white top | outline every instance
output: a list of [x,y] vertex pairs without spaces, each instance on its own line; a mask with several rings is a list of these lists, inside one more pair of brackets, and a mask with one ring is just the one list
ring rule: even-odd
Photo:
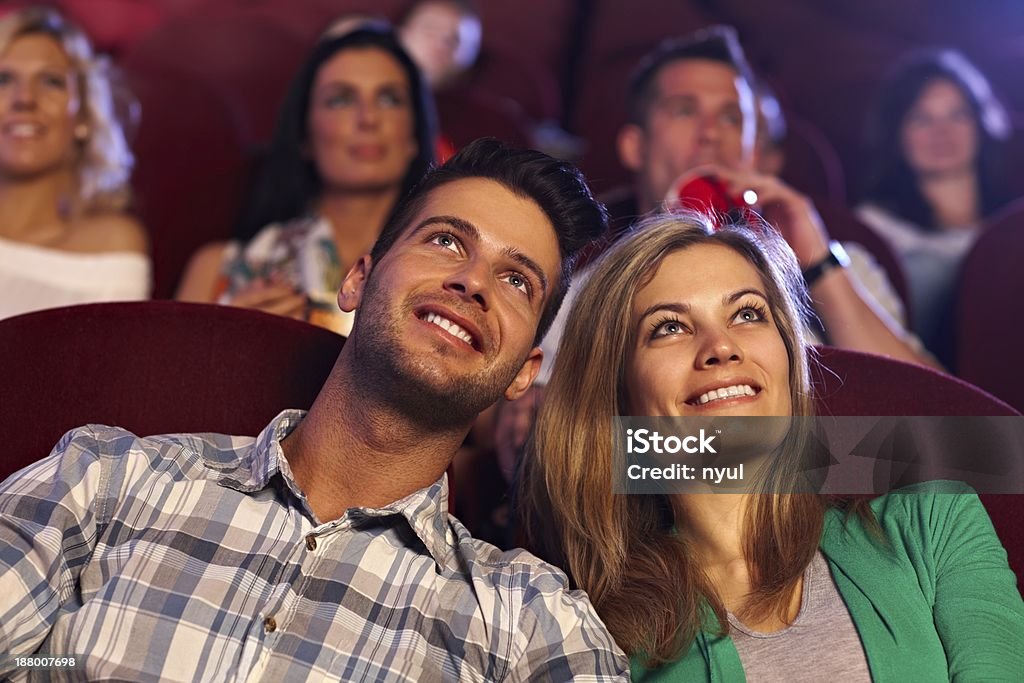
[[87,303],[148,299],[151,288],[151,265],[147,256],[133,252],[78,253],[31,245],[0,238],[0,319],[38,310]]
[[934,342],[933,336],[940,333],[943,316],[952,305],[961,263],[980,233],[974,226],[928,231],[873,204],[868,203],[857,207],[856,212],[861,220],[891,245],[900,258],[908,279],[913,316],[912,327],[924,339],[926,346]]

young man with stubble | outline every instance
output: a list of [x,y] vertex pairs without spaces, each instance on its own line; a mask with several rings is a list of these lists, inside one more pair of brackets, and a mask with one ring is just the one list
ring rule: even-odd
[[574,167],[536,152],[511,150],[492,140],[474,142],[427,178],[404,200],[370,254],[358,260],[338,293],[342,310],[357,311],[355,325],[309,414],[294,410],[282,412],[256,438],[206,434],[140,437],[118,428],[91,425],[70,431],[49,456],[0,484],[0,655],[0,676],[28,679],[32,671],[15,668],[13,655],[75,656],[78,678],[144,681],[306,680],[419,681],[628,680],[628,663],[582,593],[571,590],[564,574],[522,550],[503,552],[474,538],[447,510],[446,469],[477,414],[500,397],[514,399],[528,389],[542,362],[538,343],[561,304],[576,251],[605,228],[605,214]]

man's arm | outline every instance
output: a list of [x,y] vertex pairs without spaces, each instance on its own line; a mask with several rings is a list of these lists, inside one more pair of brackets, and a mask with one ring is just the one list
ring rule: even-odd
[[875,303],[873,297],[863,287],[851,269],[834,268],[823,275],[810,289],[811,297],[831,344],[838,347],[874,353],[943,370],[940,364],[922,348],[880,304]]
[[[832,268],[819,277],[810,287],[810,294],[830,342],[833,346],[877,354],[942,369],[930,355],[915,348],[908,335],[897,322],[873,304],[848,268]],[[740,194],[751,189],[758,195],[758,203],[764,207],[765,218],[781,232],[796,256],[802,270],[807,270],[829,255],[829,235],[812,201],[777,178],[752,172],[711,165],[701,168],[701,172],[714,174],[728,184],[730,191]]]
[[[526,596],[512,653],[512,665],[505,680],[512,682],[539,681],[581,681],[605,682],[630,680],[628,659],[614,641],[583,591],[562,590],[537,590]],[[549,577],[555,581],[565,581],[564,575],[552,573]]]
[[[100,442],[88,426],[67,432],[48,457],[13,475],[0,485],[0,654],[23,655],[34,653],[47,636],[61,607],[78,594],[81,570],[88,563],[104,520],[106,495],[101,488],[109,486],[111,458],[103,456],[108,444]],[[10,671],[0,670],[0,679],[10,675]]]

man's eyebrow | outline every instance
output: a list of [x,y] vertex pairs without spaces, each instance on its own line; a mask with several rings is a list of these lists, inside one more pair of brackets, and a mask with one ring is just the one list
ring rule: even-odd
[[[452,228],[456,232],[475,241],[479,241],[481,237],[480,230],[472,223],[456,216],[442,215],[428,217],[416,225],[410,233],[412,235],[432,226],[442,225]],[[539,282],[542,296],[546,294],[549,285],[547,276],[537,262],[513,246],[506,246],[503,250],[504,255],[518,264],[525,269],[530,271]]]
[[504,251],[505,255],[519,264],[525,269],[531,271],[540,283],[541,292],[540,293],[542,298],[548,290],[548,280],[542,268],[532,259],[514,247],[506,247]]
[[443,215],[437,216],[429,216],[416,225],[410,233],[410,235],[414,235],[429,227],[436,225],[445,225],[454,229],[454,231],[478,241],[480,238],[480,232],[476,226],[464,219],[455,216]]

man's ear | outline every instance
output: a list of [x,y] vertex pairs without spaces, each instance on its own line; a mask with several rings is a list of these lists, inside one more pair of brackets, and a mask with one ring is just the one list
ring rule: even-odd
[[344,312],[351,312],[357,309],[361,301],[367,279],[372,268],[372,258],[367,254],[360,257],[353,265],[344,279],[338,294],[338,305]]
[[630,123],[620,128],[617,138],[617,147],[620,163],[630,171],[636,173],[640,171],[643,165],[643,151],[645,132],[641,126]]
[[534,347],[531,351],[520,370],[504,393],[505,398],[509,401],[513,401],[524,395],[529,388],[540,371],[543,358],[543,352],[540,347]]

